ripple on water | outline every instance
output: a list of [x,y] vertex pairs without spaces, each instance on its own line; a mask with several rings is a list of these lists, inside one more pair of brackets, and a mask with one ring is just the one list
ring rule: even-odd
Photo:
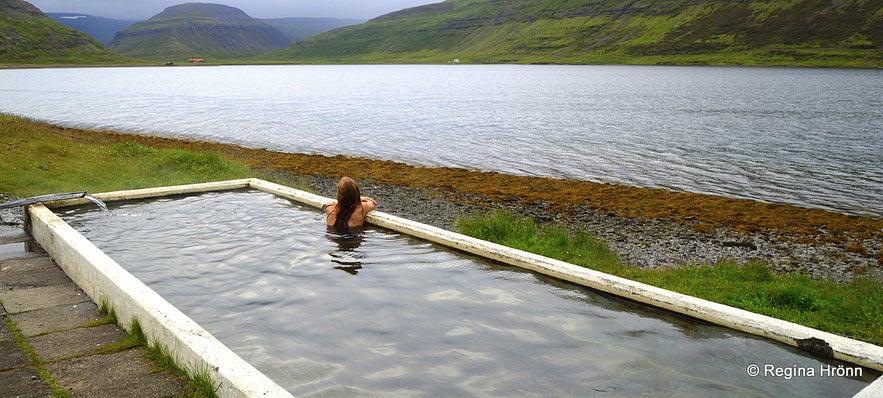
[[[127,205],[128,212],[152,215],[144,218],[105,217],[91,211],[71,211],[62,216],[76,226],[108,254],[267,375],[296,395],[459,396],[522,395],[564,396],[584,395],[586,391],[610,391],[628,396],[651,394],[695,396],[752,394],[784,396],[831,395],[858,391],[877,374],[861,379],[804,379],[784,385],[777,380],[740,378],[747,364],[774,362],[816,367],[819,362],[783,345],[659,311],[514,268],[502,266],[381,229],[368,228],[354,249],[363,254],[361,268],[355,273],[341,271],[330,254],[342,250],[327,234],[319,212],[263,193],[238,191],[194,196],[174,201],[146,201]],[[226,230],[244,227],[238,240]]]
[[[350,65],[318,68],[307,66],[250,66],[215,68],[94,68],[0,71],[0,111],[68,125],[219,141],[288,152],[359,156],[435,166],[446,166],[674,189],[883,216],[883,129],[879,128],[883,115],[883,70],[602,66],[474,65],[452,68],[440,65]],[[727,167],[745,162],[756,163],[757,167]],[[771,173],[779,178],[756,178]]]

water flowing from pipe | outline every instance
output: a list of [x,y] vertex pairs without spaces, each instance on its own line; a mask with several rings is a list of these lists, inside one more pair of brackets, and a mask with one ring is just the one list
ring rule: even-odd
[[89,200],[99,207],[102,211],[108,214],[112,215],[112,213],[108,208],[105,202],[104,202],[100,199],[92,195],[87,193],[83,197]]

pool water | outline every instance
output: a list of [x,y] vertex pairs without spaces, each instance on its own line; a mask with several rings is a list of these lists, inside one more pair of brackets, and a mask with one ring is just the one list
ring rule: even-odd
[[[700,321],[690,319],[536,274],[451,250],[411,237],[371,226],[355,238],[327,233],[322,212],[264,192],[244,190],[110,204],[112,215],[90,207],[60,210],[63,218],[115,260],[249,362],[296,396],[506,396],[665,396],[698,397],[720,396],[825,397],[851,396],[880,374],[859,367],[860,377],[821,376],[823,366],[855,366],[836,361],[821,361],[785,345]],[[750,365],[760,366],[760,376],[748,376]],[[798,375],[795,369],[812,369],[814,376]],[[762,371],[766,367],[785,370],[778,375]]]

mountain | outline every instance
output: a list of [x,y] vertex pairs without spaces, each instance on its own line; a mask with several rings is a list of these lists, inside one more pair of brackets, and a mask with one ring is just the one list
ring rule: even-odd
[[123,31],[118,32],[110,45],[111,49],[128,56],[141,59],[174,61],[194,57],[222,59],[231,59],[247,57],[280,49],[291,42],[277,29],[248,15],[239,9],[219,4],[203,3],[186,3],[167,8],[162,12]]
[[306,39],[267,58],[299,62],[443,62],[458,58],[461,62],[576,63],[659,63],[828,65],[883,66],[883,0],[766,0],[744,1],[716,0],[448,0],[440,3],[406,9],[379,17],[360,25],[345,27]]
[[82,32],[63,25],[53,20],[31,4],[21,0],[0,0],[0,62],[16,64],[89,64],[113,62],[127,62],[131,61],[112,52],[96,40]]
[[360,24],[366,20],[354,19],[323,18],[291,17],[293,18],[286,18],[262,19],[259,20],[277,28],[286,36],[290,43],[293,43],[304,38],[331,30],[339,27]]
[[81,31],[95,38],[107,46],[112,40],[117,32],[128,28],[138,21],[122,20],[105,18],[91,15],[74,13],[46,13],[50,18],[64,25]]

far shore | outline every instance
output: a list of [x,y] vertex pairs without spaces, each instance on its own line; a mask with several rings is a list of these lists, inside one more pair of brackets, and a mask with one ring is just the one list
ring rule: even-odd
[[[176,62],[172,65],[166,65],[164,61],[134,61],[130,63],[107,63],[85,64],[51,63],[34,64],[6,62],[0,61],[0,70],[9,69],[100,68],[133,67],[192,67],[245,66],[304,66],[327,65],[350,65],[354,66],[387,64],[394,65],[448,65],[447,61],[427,62],[395,61],[368,63],[363,62],[319,61],[287,62],[235,60],[218,60],[218,61],[195,64],[191,64],[184,61]],[[708,67],[731,68],[792,68],[870,70],[878,70],[883,69],[883,65],[848,64],[836,65],[810,65],[798,63],[762,64],[695,62],[676,62],[672,61],[638,62],[631,63],[625,62],[571,63],[550,61],[544,62],[498,62],[460,63],[460,65],[536,65],[545,66],[549,65],[568,66],[629,66]]]

